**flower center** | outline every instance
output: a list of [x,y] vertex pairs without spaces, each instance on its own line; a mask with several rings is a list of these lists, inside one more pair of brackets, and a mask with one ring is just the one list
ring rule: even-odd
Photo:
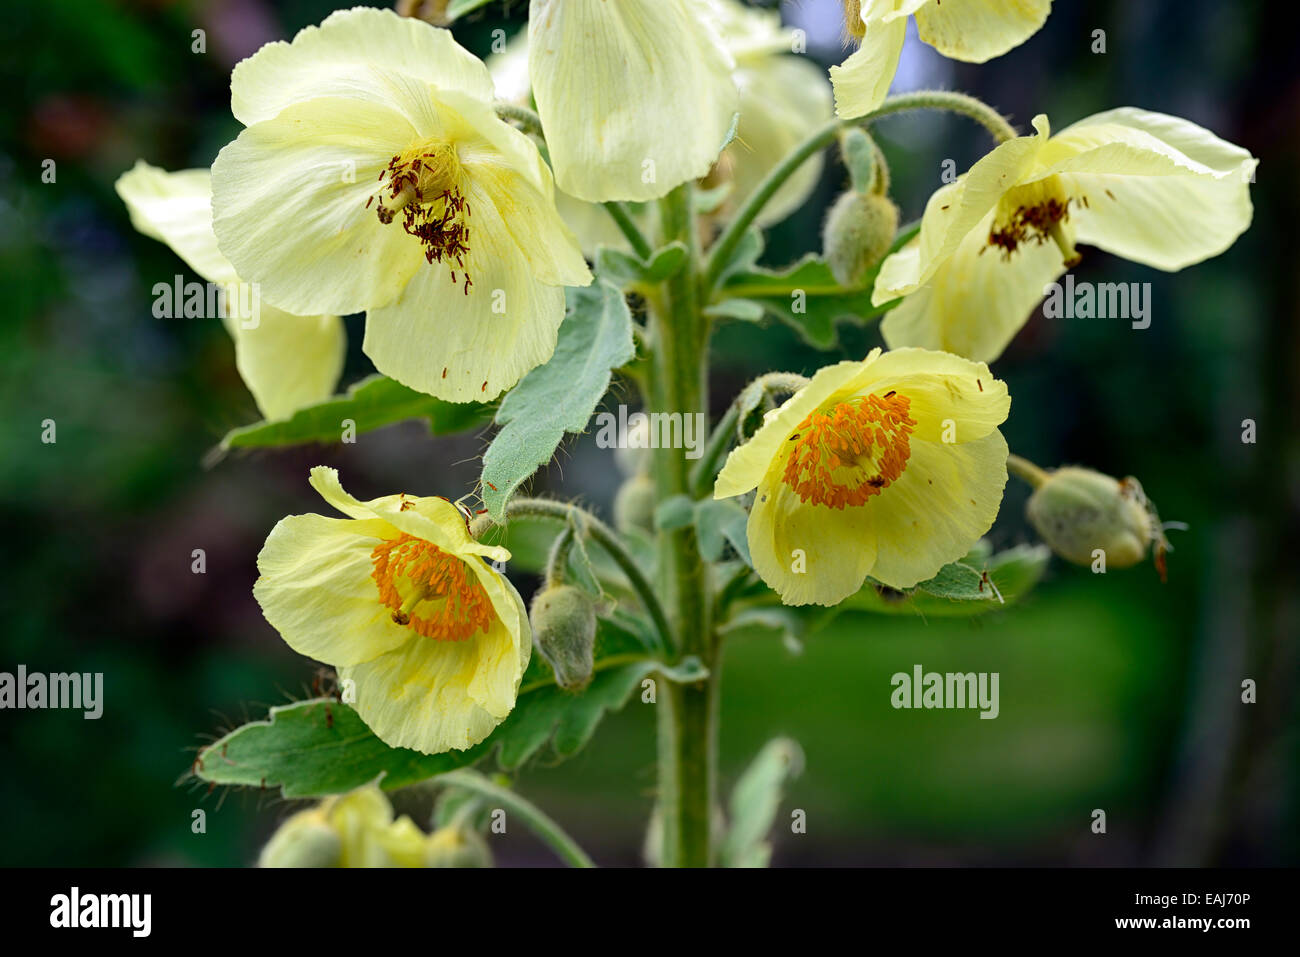
[[910,436],[917,423],[909,416],[910,400],[894,390],[882,396],[872,394],[855,398],[809,414],[788,439],[795,444],[786,462],[783,480],[804,501],[840,509],[864,504],[901,476],[910,457]]
[[1002,250],[1007,260],[1022,243],[1033,242],[1041,244],[1051,238],[1060,248],[1066,267],[1074,267],[1081,258],[1060,226],[1062,222],[1068,220],[1070,203],[1076,201],[1067,195],[1059,176],[1053,175],[1044,179],[1012,188],[1000,200],[988,239],[988,245]]
[[[420,144],[392,157],[379,177],[380,186],[367,203],[377,200],[376,211],[381,222],[388,225],[401,213],[403,230],[420,240],[427,262],[454,264],[463,274],[462,292],[467,296],[473,283],[465,269],[464,257],[468,254],[470,206],[460,190],[461,166],[455,147],[445,141]],[[454,268],[450,274],[454,284],[459,282]]]
[[482,586],[463,560],[447,553],[428,542],[403,533],[397,538],[382,542],[371,551],[372,577],[376,583],[380,602],[390,609],[395,623],[409,627],[419,635],[440,640],[461,641],[481,630],[488,631],[493,617],[491,601]]

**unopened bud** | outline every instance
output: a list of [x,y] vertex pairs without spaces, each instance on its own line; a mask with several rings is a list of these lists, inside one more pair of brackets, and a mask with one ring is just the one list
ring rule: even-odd
[[898,223],[898,209],[887,196],[850,190],[840,196],[829,211],[823,231],[823,255],[837,282],[844,287],[856,287],[865,277],[867,271],[884,257],[894,240]]
[[594,666],[593,652],[597,625],[595,603],[587,593],[572,585],[559,585],[544,589],[534,597],[530,611],[530,618],[535,646],[554,670],[557,685],[566,690],[579,691],[586,687],[592,677]]
[[614,526],[621,532],[627,532],[633,529],[649,531],[653,530],[653,520],[657,499],[654,481],[647,475],[642,474],[631,477],[624,482],[617,491],[613,505]]
[[1035,490],[1027,503],[1027,516],[1044,541],[1060,556],[1073,563],[1086,566],[1094,562],[1096,549],[1104,552],[1106,565],[1116,568],[1130,567],[1144,560],[1153,541],[1159,535],[1140,483],[1131,477],[1120,480],[1092,470],[1078,467],[1063,467],[1047,474],[1047,478]]
[[258,861],[260,868],[323,868],[340,866],[342,849],[340,835],[327,822],[325,815],[318,807],[292,815],[283,823],[263,848]]
[[450,826],[436,830],[426,838],[424,861],[426,868],[488,868],[494,864],[491,852],[482,836],[476,831],[457,826]]

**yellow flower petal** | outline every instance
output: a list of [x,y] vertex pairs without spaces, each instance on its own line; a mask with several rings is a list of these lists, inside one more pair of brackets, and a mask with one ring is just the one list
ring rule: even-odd
[[862,17],[866,30],[859,48],[840,65],[829,68],[833,88],[836,114],[847,119],[862,116],[878,107],[887,95],[896,72],[906,33],[906,16],[892,16],[894,3],[890,0],[862,4]]
[[876,536],[876,562],[869,574],[884,584],[904,590],[933,577],[944,565],[962,558],[991,527],[997,515],[1006,483],[1007,444],[999,431],[993,431],[971,443],[947,444],[918,440],[913,443],[911,459],[901,477],[868,504]]
[[181,257],[200,277],[209,282],[224,283],[237,280],[235,269],[219,250],[212,225],[210,172],[204,169],[190,169],[172,173],[138,160],[132,169],[118,178],[114,187],[126,205],[133,225],[140,233],[163,242]]
[[529,20],[530,75],[559,189],[587,201],[627,200],[644,201],[662,196],[681,183],[704,176],[716,160],[738,108],[738,96],[732,76],[733,62],[703,15],[704,8],[694,0],[533,0]]
[[1044,287],[1066,272],[1060,251],[1054,243],[1025,244],[1008,258],[998,249],[988,247],[987,238],[993,216],[989,213],[984,222],[971,231],[924,285],[912,292],[881,320],[881,333],[891,349],[910,346],[939,350],[982,361],[994,361],[1033,313],[1044,292]]
[[949,353],[917,348],[898,348],[883,353],[868,365],[873,391],[898,390],[909,397],[911,415],[917,423],[911,434],[918,440],[960,444],[984,438],[1006,420],[1010,409],[1010,397],[1005,382],[996,379],[986,364]]
[[393,622],[390,610],[379,601],[372,575],[372,550],[382,541],[395,535],[391,526],[381,520],[332,519],[317,515],[287,516],[274,527],[258,557],[259,576],[253,592],[267,620],[293,649],[320,662],[343,667],[375,658],[411,641],[412,631]]
[[1021,44],[1041,28],[1049,15],[1052,0],[934,0],[917,9],[915,13],[919,38],[946,56],[968,62],[981,63],[1000,55]]
[[300,31],[291,43],[271,42],[235,67],[231,78],[232,112],[246,126],[273,118],[291,104],[319,97],[345,96],[385,104],[392,98],[392,85],[408,78],[443,88],[464,90],[488,102],[494,94],[491,79],[482,63],[456,43],[451,33],[416,19],[400,17],[391,11],[359,7],[333,13],[319,27],[311,26]]

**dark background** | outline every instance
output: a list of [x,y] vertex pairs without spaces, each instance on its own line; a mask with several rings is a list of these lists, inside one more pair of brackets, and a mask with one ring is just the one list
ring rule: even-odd
[[[1222,257],[1170,276],[1087,249],[1078,279],[1152,282],[1153,324],[1139,332],[1122,320],[1032,320],[995,367],[1014,397],[1005,433],[1012,449],[1046,466],[1075,462],[1140,479],[1166,519],[1184,520],[1165,587],[1149,565],[1100,577],[1054,560],[1045,581],[1021,606],[976,621],[846,617],[794,654],[778,643],[735,642],[728,648],[721,737],[725,786],[771,735],[794,736],[807,754],[786,806],[807,811],[808,834],[777,833],[776,864],[1283,864],[1297,861],[1296,546],[1300,523],[1296,284],[1300,91],[1289,19],[1262,2],[1058,0],[1045,28],[1018,49],[983,66],[954,63],[910,42],[898,82],[963,88],[1002,108],[1023,129],[1042,110],[1056,127],[1113,106],[1132,105],[1185,116],[1260,156],[1253,227]],[[0,45],[0,670],[105,672],[105,715],[93,722],[72,711],[0,712],[0,865],[247,864],[287,806],[272,794],[212,794],[177,784],[200,740],[306,690],[316,666],[290,651],[263,620],[251,595],[257,550],[279,516],[322,508],[305,481],[312,464],[336,465],[355,494],[460,494],[473,486],[483,435],[429,441],[414,423],[362,436],[356,445],[249,455],[204,470],[199,461],[228,429],[259,417],[234,368],[231,343],[217,321],[153,319],[150,287],[187,269],[165,246],[134,233],[111,184],[138,157],[169,169],[207,165],[239,128],[228,112],[228,72],[235,61],[328,15],[331,2],[24,0],[4,6]],[[529,766],[518,783],[604,863],[636,863],[654,780],[653,715],[636,702],[604,723],[591,747],[562,767]],[[878,126],[905,220],[918,216],[946,157],[963,170],[989,147],[984,133],[956,116],[897,117]],[[874,323],[843,331],[841,353],[822,358],[779,325],[725,327],[716,337],[715,414],[752,374],[860,356],[880,339]],[[964,711],[893,711],[888,676],[918,662],[928,670],[1000,671],[1002,716],[990,722]],[[617,481],[611,457],[586,438],[535,486],[573,491],[605,510]],[[830,163],[817,197],[770,236],[768,260],[777,266],[818,245],[820,218],[846,177]],[[786,3],[825,64],[839,60],[833,0]],[[1022,517],[1024,488],[1013,482],[992,539],[1001,546],[1032,539]],[[550,861],[525,834],[493,839],[502,864]],[[499,3],[455,29],[463,44],[485,54]],[[344,385],[370,372],[354,316]],[[1243,678],[1259,682],[1259,703],[1240,703]],[[191,549],[207,550],[207,575],[190,573]],[[1093,808],[1107,810],[1108,834],[1089,832]],[[208,811],[207,834],[191,834],[192,809]],[[45,418],[57,420],[57,445],[39,441]],[[1258,444],[1241,443],[1244,418],[1257,422]],[[192,29],[206,30],[207,53],[191,53]],[[57,182],[41,183],[43,160],[57,163]],[[1094,29],[1106,31],[1106,53],[1091,53]],[[514,2],[509,23],[522,25],[527,8]]]

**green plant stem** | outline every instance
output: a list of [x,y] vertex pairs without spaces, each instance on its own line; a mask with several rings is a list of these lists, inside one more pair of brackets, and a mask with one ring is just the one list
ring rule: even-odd
[[767,174],[711,248],[704,276],[705,287],[712,290],[744,235],[767,203],[786,181],[803,163],[835,141],[841,129],[850,126],[867,124],[885,116],[918,109],[935,109],[953,112],[970,117],[985,126],[999,143],[1015,137],[1017,133],[1014,127],[992,107],[968,95],[947,91],[918,91],[890,96],[875,111],[851,120],[835,119],[810,135]]
[[652,247],[632,218],[626,207],[620,202],[613,201],[602,204],[638,256],[644,261],[648,261],[653,253]]
[[477,772],[462,769],[441,774],[435,779],[438,784],[456,787],[472,792],[505,809],[522,819],[527,827],[571,867],[592,868],[596,866],[583,849],[552,819],[529,801],[511,790],[496,785]]
[[1008,471],[1024,481],[1035,489],[1041,486],[1049,477],[1049,473],[1023,457],[1013,454],[1008,454],[1007,465]]
[[806,385],[809,379],[796,374],[776,372],[764,375],[752,381],[728,407],[722,418],[715,427],[692,474],[691,497],[698,499],[707,493],[734,438],[740,438],[737,433],[742,408],[746,403],[746,398],[756,389],[760,390],[761,396],[777,392],[794,392]]
[[[576,516],[584,533],[590,536],[614,561],[624,573],[649,615],[660,643],[659,653],[671,654],[676,647],[671,626],[654,587],[628,552],[616,532],[595,516],[569,503],[544,499],[516,498],[507,503],[505,511],[506,518],[523,517],[541,517],[558,519],[571,528]],[[478,539],[494,522],[488,515],[477,516],[471,526],[471,534]]]
[[[659,766],[658,801],[663,837],[660,858],[665,866],[708,866],[712,861],[711,821],[716,789],[717,698],[718,682],[708,569],[700,554],[693,524],[659,535],[659,582],[681,655],[696,655],[710,671],[710,678],[690,685],[663,680],[657,706]],[[652,352],[648,381],[648,404],[652,410],[688,414],[708,409],[707,380],[709,326],[701,307],[698,245],[691,184],[682,185],[660,201],[661,245],[680,240],[689,251],[684,267],[648,298]],[[690,492],[692,462],[685,457],[685,449],[656,449],[651,468],[659,502]]]
[[567,578],[567,566],[568,558],[575,540],[575,531],[571,522],[557,537],[548,555],[545,571],[545,587],[550,588],[564,585]]
[[540,137],[544,136],[542,125],[538,114],[532,110],[522,106],[503,102],[498,102],[493,105],[497,115],[503,119],[510,120],[518,123],[524,132]]

